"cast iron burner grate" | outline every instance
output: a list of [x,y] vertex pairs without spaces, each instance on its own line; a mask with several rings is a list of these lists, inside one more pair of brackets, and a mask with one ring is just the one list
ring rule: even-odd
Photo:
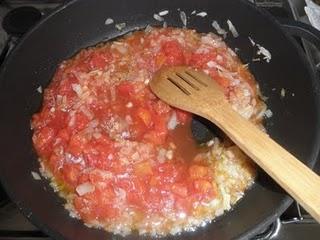
[[[297,203],[293,203],[283,215],[259,234],[251,240],[267,240],[271,239],[292,240],[297,240],[307,237],[308,240],[314,240],[319,239],[320,233],[320,225],[302,209]],[[31,224],[19,211],[15,205],[9,199],[0,186],[0,240],[49,240],[51,239]],[[274,16],[279,19],[293,19],[307,21],[304,15],[302,0],[247,0],[260,7],[264,8]],[[31,6],[37,8],[44,14],[49,12],[65,0],[4,0],[0,6],[0,21],[8,11],[14,8],[25,6]],[[303,41],[302,43],[308,56],[310,61],[320,67],[320,52],[316,51],[311,45]],[[6,35],[0,31],[0,40],[0,49],[6,41]],[[320,162],[318,161],[315,171],[320,172]]]

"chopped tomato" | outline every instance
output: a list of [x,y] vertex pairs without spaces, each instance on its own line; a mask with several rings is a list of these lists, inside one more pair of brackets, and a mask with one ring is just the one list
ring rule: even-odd
[[66,150],[70,153],[75,156],[79,156],[81,155],[83,150],[85,147],[88,140],[83,136],[80,134],[75,135],[71,136],[69,143]]
[[143,163],[138,163],[138,164],[134,166],[134,173],[139,177],[143,177],[147,175],[151,175],[152,174],[152,170],[151,166],[149,162],[141,162]]
[[214,194],[214,189],[212,185],[209,181],[203,180],[196,180],[194,183],[194,188],[200,193],[204,195],[202,196],[213,196]]
[[70,186],[72,187],[76,187],[77,185],[80,174],[80,166],[76,164],[65,164],[61,170],[64,177],[64,182]]
[[100,54],[96,53],[98,54],[92,54],[90,60],[89,59],[89,64],[91,68],[91,69],[95,70],[93,69],[102,69],[106,66],[107,62],[106,57],[105,59],[104,55]]
[[181,197],[187,197],[188,195],[188,190],[186,185],[177,183],[173,185],[172,188],[173,193],[174,193],[180,196]]
[[209,172],[208,168],[203,166],[197,165],[193,165],[191,166],[190,166],[189,170],[189,174],[192,179],[196,179],[203,178],[207,176],[208,176]]
[[130,95],[132,95],[134,92],[134,88],[133,84],[132,84],[128,82],[124,82],[120,83],[117,87],[117,89],[120,95],[127,97]]
[[165,57],[165,61],[166,65],[183,65],[185,61],[183,52],[182,47],[179,43],[179,42],[173,40],[171,41],[167,41],[162,44],[162,50]]
[[56,137],[57,138],[59,138],[63,141],[67,143],[69,141],[70,137],[70,131],[69,133],[68,129],[64,128],[60,130],[59,131]]
[[143,108],[142,109],[141,107],[137,109],[137,113],[138,117],[142,120],[146,127],[148,127],[148,128],[152,126],[153,125],[151,113],[147,110]]

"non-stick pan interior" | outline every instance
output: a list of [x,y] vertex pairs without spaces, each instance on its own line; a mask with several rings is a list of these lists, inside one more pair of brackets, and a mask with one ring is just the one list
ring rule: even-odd
[[[317,156],[319,137],[317,124],[319,120],[319,99],[317,95],[318,88],[314,75],[305,58],[296,47],[292,39],[285,35],[273,20],[244,1],[222,0],[173,1],[169,0],[156,1],[140,0],[136,1],[122,0],[111,1],[99,0],[79,0],[73,1],[47,18],[26,35],[4,65],[1,75],[0,106],[1,117],[0,122],[0,140],[1,158],[0,165],[1,179],[10,195],[27,216],[37,225],[57,239],[81,240],[88,239],[106,239],[110,237],[122,239],[102,231],[87,228],[79,221],[70,217],[63,207],[63,201],[54,193],[45,180],[35,181],[31,175],[31,171],[38,171],[39,165],[31,141],[30,117],[40,108],[42,96],[36,89],[40,86],[47,87],[59,62],[72,56],[80,49],[148,25],[163,25],[153,18],[153,14],[163,10],[170,10],[165,19],[169,26],[183,27],[178,11],[183,11],[188,15],[187,26],[201,32],[215,32],[210,23],[215,19],[226,29],[226,19],[231,19],[241,36],[235,38],[229,33],[226,41],[233,48],[239,48],[238,52],[244,63],[249,63],[249,67],[259,83],[263,94],[268,97],[267,104],[274,114],[266,123],[268,131],[273,138],[306,163],[312,165]],[[286,208],[291,200],[261,171],[256,183],[235,208],[213,223],[192,233],[186,233],[173,238],[177,239],[225,239],[240,238],[247,239],[273,220]],[[257,49],[253,48],[248,38],[249,36],[256,42],[268,49],[272,55],[271,63],[250,61],[256,57]],[[116,23],[126,22],[124,31],[118,31],[113,24],[105,25],[106,18],[113,18]],[[193,10],[208,12],[208,17],[189,16]],[[283,98],[280,93],[283,88],[286,94]],[[128,239],[136,239],[137,235],[131,235]]]

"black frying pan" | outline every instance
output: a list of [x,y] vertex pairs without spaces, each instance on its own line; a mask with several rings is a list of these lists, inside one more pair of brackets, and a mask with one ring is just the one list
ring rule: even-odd
[[[266,13],[241,0],[199,0],[195,1],[171,0],[152,1],[146,0],[118,0],[114,1],[98,0],[75,0],[62,7],[46,18],[26,35],[8,58],[1,71],[0,92],[0,145],[1,155],[0,166],[1,180],[8,193],[25,215],[36,225],[54,238],[72,240],[122,238],[99,230],[86,228],[80,221],[71,218],[63,207],[63,200],[58,197],[49,186],[47,181],[35,181],[29,172],[38,170],[39,166],[31,140],[30,119],[33,113],[38,111],[41,104],[41,95],[35,90],[40,86],[48,86],[58,64],[63,60],[72,56],[80,49],[121,35],[137,28],[143,28],[148,24],[155,25],[159,24],[153,17],[153,13],[168,9],[171,13],[165,18],[169,26],[182,26],[177,9],[179,8],[189,14],[194,10],[202,10],[208,12],[208,17],[204,18],[195,17],[188,19],[188,27],[197,29],[200,33],[214,31],[211,25],[213,19],[225,24],[227,18],[232,21],[240,33],[240,37],[235,39],[230,37],[225,40],[231,47],[240,49],[240,56],[244,62],[250,62],[255,52],[249,42],[248,35],[272,52],[272,59],[270,63],[256,62],[250,64],[250,69],[260,84],[263,94],[268,97],[267,104],[272,110],[274,116],[265,123],[271,137],[278,142],[307,164],[312,167],[319,151],[319,111],[320,107],[319,88],[315,73],[302,52],[293,39],[283,31],[278,23]],[[171,239],[247,239],[260,231],[277,217],[287,208],[291,201],[289,197],[261,171],[256,182],[234,209],[211,224],[192,233],[184,233]],[[121,33],[112,25],[105,26],[104,22],[109,16],[117,22],[126,22],[127,26]],[[286,97],[280,98],[280,91],[283,87],[286,91]],[[138,235],[131,235],[128,239],[137,239]]]

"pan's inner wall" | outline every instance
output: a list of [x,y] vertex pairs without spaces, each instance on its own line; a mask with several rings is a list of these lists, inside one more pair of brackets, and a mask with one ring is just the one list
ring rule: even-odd
[[[226,20],[231,19],[241,36],[234,40],[230,33],[227,42],[233,48],[240,48],[239,53],[244,62],[250,61],[257,51],[252,48],[248,36],[272,52],[271,63],[259,62],[249,64],[251,70],[260,84],[263,94],[268,97],[267,103],[273,113],[273,117],[267,122],[268,131],[273,138],[305,162],[311,164],[318,152],[318,132],[319,102],[315,92],[315,84],[312,73],[305,60],[299,53],[295,47],[274,23],[243,1],[221,0],[174,1],[170,0],[154,1],[141,0],[137,1],[121,0],[114,1],[96,0],[79,0],[71,3],[48,18],[27,35],[11,55],[2,71],[1,77],[0,104],[1,116],[0,120],[1,178],[11,196],[30,218],[55,237],[59,239],[106,239],[109,234],[102,231],[87,228],[80,222],[69,217],[67,211],[63,209],[62,201],[52,190],[45,181],[35,181],[31,176],[31,171],[37,171],[39,166],[31,142],[30,118],[34,112],[38,111],[41,104],[41,96],[36,90],[39,86],[46,87],[49,83],[58,64],[63,60],[72,56],[80,49],[123,34],[112,25],[104,25],[105,20],[110,17],[117,23],[126,22],[125,32],[146,26],[147,24],[156,25],[160,23],[153,19],[153,14],[163,10],[171,11],[165,18],[169,26],[182,27],[178,9],[185,11],[188,17],[193,10],[208,12],[208,16],[203,18],[193,16],[188,19],[188,28],[194,28],[200,32],[215,31],[211,26],[212,20],[216,20],[226,28]],[[283,209],[288,201],[283,192],[275,187],[270,180],[261,173],[256,184],[233,210],[207,227],[192,233],[186,233],[174,238],[187,239],[229,239],[239,237],[246,238],[260,228],[264,223],[269,222]],[[285,88],[286,96],[281,98],[280,91]],[[138,237],[132,235],[128,239],[134,239]]]

